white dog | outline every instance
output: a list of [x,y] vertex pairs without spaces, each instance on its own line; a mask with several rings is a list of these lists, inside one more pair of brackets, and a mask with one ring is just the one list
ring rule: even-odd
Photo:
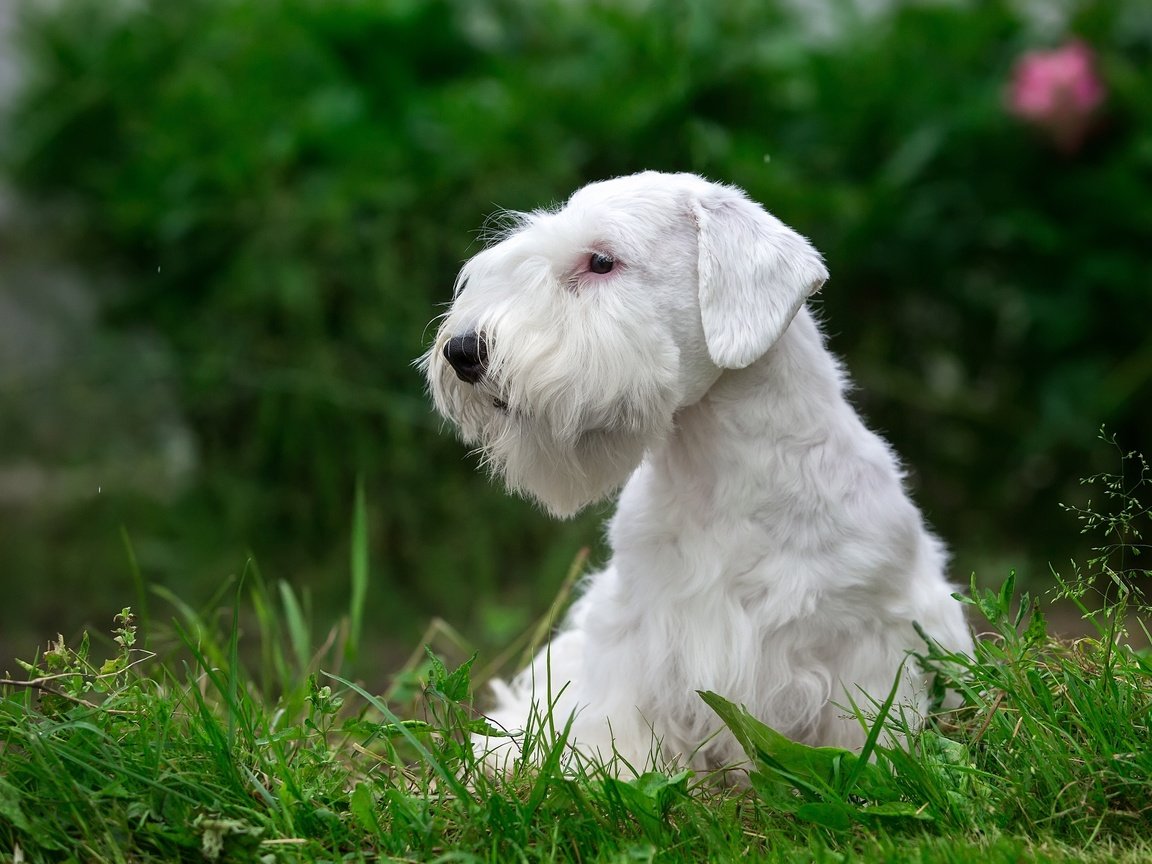
[[492,721],[512,731],[523,730],[535,712],[551,709],[557,730],[571,717],[570,744],[606,760],[617,753],[638,771],[656,754],[703,768],[737,762],[743,754],[695,691],[713,690],[802,743],[860,748],[866,733],[848,705],[871,708],[897,686],[904,712],[926,708],[926,680],[907,655],[925,647],[914,622],[949,650],[972,647],[961,609],[943,575],[945,553],[906,494],[897,461],[886,443],[867,429],[845,397],[846,380],[804,303],[828,278],[822,258],[807,241],[735,189],[691,175],[648,172],[585,186],[560,209],[523,215],[505,237],[467,262],[458,278],[454,301],[424,362],[435,405],[513,490],[532,496],[557,516],[568,516],[625,484],[609,532],[613,553],[607,568],[593,575],[558,635],[511,686],[499,684]]

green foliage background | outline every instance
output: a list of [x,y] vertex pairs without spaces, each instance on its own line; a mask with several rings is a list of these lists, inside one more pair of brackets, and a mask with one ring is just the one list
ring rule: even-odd
[[[373,548],[369,625],[404,642],[433,612],[497,641],[544,606],[580,544],[596,543],[605,507],[560,527],[487,481],[430,412],[413,364],[487,213],[558,203],[584,181],[642,169],[691,170],[741,186],[824,251],[833,276],[818,304],[857,384],[856,404],[904,455],[919,502],[956,551],[957,575],[1003,559],[1037,575],[1072,543],[1069,521],[1054,508],[1090,468],[1101,422],[1138,449],[1152,420],[1152,342],[1147,335],[1152,284],[1152,12],[1146,3],[1080,2],[1060,29],[1029,20],[1010,2],[895,4],[889,13],[861,18],[845,3],[828,3],[831,27],[812,29],[780,3],[587,0],[193,0],[122,3],[72,1],[28,10],[20,34],[32,74],[12,119],[5,161],[28,199],[52,205],[52,242],[102,278],[101,311],[107,326],[156,333],[176,358],[170,373],[197,440],[200,467],[193,487],[169,505],[117,490],[62,512],[9,514],[0,527],[3,568],[38,614],[90,598],[114,611],[124,599],[109,586],[132,584],[116,527],[125,525],[145,577],[205,595],[253,550],[263,568],[312,586],[320,602],[344,588],[332,567],[346,552],[355,483],[364,480]],[[1095,48],[1109,97],[1097,128],[1079,152],[1064,154],[1005,111],[1005,85],[1022,51],[1055,45],[1074,33]]]

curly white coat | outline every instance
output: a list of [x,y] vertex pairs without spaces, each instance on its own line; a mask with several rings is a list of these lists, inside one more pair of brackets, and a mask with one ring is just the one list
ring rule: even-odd
[[[523,730],[534,710],[550,708],[559,728],[573,715],[570,743],[584,753],[621,756],[638,771],[656,754],[704,768],[739,761],[740,749],[695,691],[715,690],[797,741],[859,748],[865,731],[846,705],[883,700],[901,675],[897,700],[906,714],[926,709],[926,680],[907,655],[925,647],[914,622],[949,650],[970,650],[970,634],[944,574],[946,554],[904,489],[898,461],[885,441],[867,429],[845,396],[846,378],[804,303],[828,278],[824,263],[810,243],[735,189],[691,175],[648,172],[585,186],[559,209],[521,215],[504,237],[464,265],[453,303],[424,362],[435,404],[513,490],[532,496],[557,515],[566,516],[624,486],[609,531],[612,560],[592,576],[559,633],[512,685],[498,684],[493,721],[511,730]],[[479,333],[485,348],[479,381],[461,380],[444,357],[449,339]],[[481,740],[496,762],[512,753],[507,739]]]

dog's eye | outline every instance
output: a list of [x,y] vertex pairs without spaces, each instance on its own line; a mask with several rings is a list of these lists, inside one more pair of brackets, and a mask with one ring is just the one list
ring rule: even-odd
[[589,263],[589,269],[592,273],[599,274],[605,274],[611,271],[615,264],[615,260],[610,256],[598,253],[594,253],[590,256]]

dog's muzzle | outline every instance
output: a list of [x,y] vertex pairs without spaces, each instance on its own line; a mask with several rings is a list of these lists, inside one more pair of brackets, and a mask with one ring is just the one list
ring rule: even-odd
[[484,336],[473,331],[452,338],[446,343],[442,353],[460,380],[470,384],[476,384],[484,375],[488,361],[488,349]]

